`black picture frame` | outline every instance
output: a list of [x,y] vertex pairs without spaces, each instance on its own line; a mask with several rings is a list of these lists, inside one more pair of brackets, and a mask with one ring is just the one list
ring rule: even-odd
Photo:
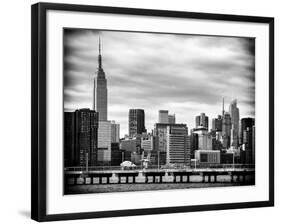
[[[274,18],[268,17],[263,17],[219,14],[200,13],[177,11],[171,11],[144,9],[111,7],[49,3],[39,3],[32,5],[31,22],[32,27],[31,34],[32,38],[31,55],[32,62],[31,67],[31,94],[32,98],[31,113],[32,140],[31,171],[32,178],[31,183],[31,218],[37,221],[46,221],[78,219],[127,216],[155,214],[215,210],[262,207],[274,206]],[[47,125],[46,116],[46,35],[46,14],[48,10],[102,13],[149,16],[199,19],[223,21],[246,22],[269,24],[269,109],[269,170],[269,200],[263,201],[236,203],[214,204],[190,206],[165,207],[138,209],[91,212],[62,214],[46,215],[46,129]]]

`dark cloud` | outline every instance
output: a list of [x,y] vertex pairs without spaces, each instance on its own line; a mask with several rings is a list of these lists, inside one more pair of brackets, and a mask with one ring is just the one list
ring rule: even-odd
[[158,109],[167,109],[172,113],[176,113],[177,122],[186,123],[190,127],[194,127],[194,118],[199,112],[204,112],[212,118],[221,112],[221,98],[225,97],[226,102],[230,102],[233,98],[237,98],[241,116],[254,116],[255,94],[254,88],[255,76],[255,40],[251,38],[245,38],[187,35],[163,34],[86,30],[78,29],[64,29],[64,96],[65,108],[69,110],[77,108],[92,106],[92,92],[94,75],[97,67],[98,45],[98,38],[101,37],[102,43],[103,66],[108,80],[109,119],[115,120],[121,124],[121,134],[127,133],[127,125],[128,109],[133,108],[144,108],[146,113],[146,125],[150,130],[157,119]]

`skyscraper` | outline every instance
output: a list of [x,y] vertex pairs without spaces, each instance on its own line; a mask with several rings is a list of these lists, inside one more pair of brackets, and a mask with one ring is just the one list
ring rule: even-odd
[[64,141],[65,161],[65,165],[76,166],[87,166],[85,165],[93,166],[97,164],[97,159],[98,127],[98,113],[92,110],[88,109],[81,109],[74,112],[64,112]]
[[242,163],[250,164],[254,164],[255,162],[255,126],[251,126],[253,127],[247,127],[246,130],[243,131],[243,144],[242,146],[243,150],[241,151],[242,157]]
[[231,146],[235,147],[233,148],[238,148],[239,142],[239,120],[240,122],[239,114],[239,110],[237,106],[237,101],[236,99],[232,101],[229,107],[229,111],[231,118],[232,127],[231,136]]
[[165,123],[165,124],[169,123],[169,119],[168,110],[159,110],[158,119],[158,123]]
[[252,131],[252,164],[255,164],[255,126],[253,126]]
[[120,135],[120,124],[116,124],[115,121],[111,121],[111,142],[114,143],[119,143]]
[[249,118],[243,118],[241,119],[240,134],[240,142],[241,144],[245,143],[244,139],[245,139],[244,135],[244,131],[248,130],[246,129],[248,128],[252,128],[255,124],[255,119],[253,118],[247,117]]
[[217,132],[221,132],[222,130],[222,116],[220,115],[219,114],[217,118],[213,118],[212,121],[212,130]]
[[191,148],[190,155],[191,153],[191,158],[194,158],[194,154],[197,149],[198,151],[198,134],[196,133],[191,132],[190,137],[191,144]]
[[99,166],[100,165],[110,165],[111,157],[111,139],[112,141],[111,134],[112,134],[111,129],[111,122],[109,121],[99,121],[98,136],[98,155],[97,157]]
[[196,116],[195,123],[196,128],[200,127],[198,126],[202,126],[205,127],[208,131],[208,125],[209,121],[208,116],[205,115],[205,113],[202,113],[198,116]]
[[222,140],[222,147],[225,148],[225,149],[230,147],[231,133],[231,117],[229,113],[225,112],[224,107],[224,99],[223,97],[222,108],[222,132],[221,136]]
[[198,138],[198,150],[212,150],[212,137],[210,133],[208,133],[207,128],[201,126],[201,129],[200,127],[192,130],[192,134],[197,134]]
[[175,114],[171,115],[168,115],[168,123],[171,124],[175,124],[176,123],[176,119]]
[[146,132],[145,125],[145,113],[143,109],[130,109],[129,112],[129,136],[133,137],[134,136],[138,134],[143,134],[141,133]]
[[229,148],[230,146],[231,130],[231,117],[229,113],[227,112],[225,112],[223,116],[222,125],[222,136],[223,144],[223,148]]
[[111,143],[112,139],[111,138],[112,134],[111,129],[111,122],[107,120],[107,80],[102,65],[101,46],[100,37],[99,40],[99,47],[98,62],[98,66],[95,79],[94,80],[93,106],[99,115],[98,141],[98,152],[97,159],[99,165],[109,165],[111,160]]
[[175,114],[168,114],[169,111],[167,110],[159,110],[158,117],[158,123],[167,124],[174,124],[176,123],[176,119]]
[[253,118],[247,117],[249,118],[242,118],[241,121],[240,135],[241,139],[242,148],[244,149],[242,152],[242,162],[243,162],[247,164],[254,164],[255,160],[255,119]]
[[64,166],[66,167],[70,166],[74,166],[79,165],[77,161],[78,155],[75,146],[75,113],[73,112],[64,112]]
[[156,138],[157,143],[157,147],[160,152],[166,152],[167,150],[167,127],[184,128],[188,131],[188,127],[187,129],[186,124],[176,124],[160,123],[156,123],[154,126],[154,135]]
[[98,65],[97,71],[96,73],[97,75],[94,80],[93,107],[99,114],[99,121],[107,121],[107,80],[105,76],[105,73],[103,69],[102,64],[101,48],[100,39],[99,40],[99,46]]
[[186,126],[187,125],[176,126],[178,125],[168,125],[167,128],[167,159],[166,163],[169,164],[177,164],[177,163],[181,164],[190,165],[190,153],[191,147],[190,136],[186,135],[188,134],[188,130]]

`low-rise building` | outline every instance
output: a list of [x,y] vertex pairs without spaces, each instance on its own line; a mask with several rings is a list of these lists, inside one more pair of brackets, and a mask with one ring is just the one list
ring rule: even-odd
[[201,166],[202,165],[207,165],[216,164],[220,164],[220,151],[216,150],[197,150],[195,153],[195,158]]
[[133,137],[135,138],[130,138],[122,139],[120,142],[120,149],[123,150],[132,152],[136,152],[137,150],[137,138]]

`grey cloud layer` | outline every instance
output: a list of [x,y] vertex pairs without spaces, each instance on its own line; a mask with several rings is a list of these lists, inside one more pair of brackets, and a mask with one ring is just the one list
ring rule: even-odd
[[223,95],[228,103],[232,98],[237,98],[241,116],[254,116],[255,95],[254,56],[254,39],[244,38],[219,37],[186,35],[156,34],[142,33],[86,30],[71,30],[67,29],[64,36],[64,87],[65,109],[71,110],[83,107],[91,107],[92,97],[93,80],[97,66],[98,44],[98,36],[102,39],[103,66],[108,80],[109,119],[115,120],[121,124],[121,134],[127,133],[127,118],[129,108],[144,108],[146,113],[146,125],[149,130],[157,120],[157,113],[159,109],[167,109],[176,114],[177,122],[186,123],[190,128],[194,126],[194,116],[203,111],[212,118],[221,112],[221,100]]

